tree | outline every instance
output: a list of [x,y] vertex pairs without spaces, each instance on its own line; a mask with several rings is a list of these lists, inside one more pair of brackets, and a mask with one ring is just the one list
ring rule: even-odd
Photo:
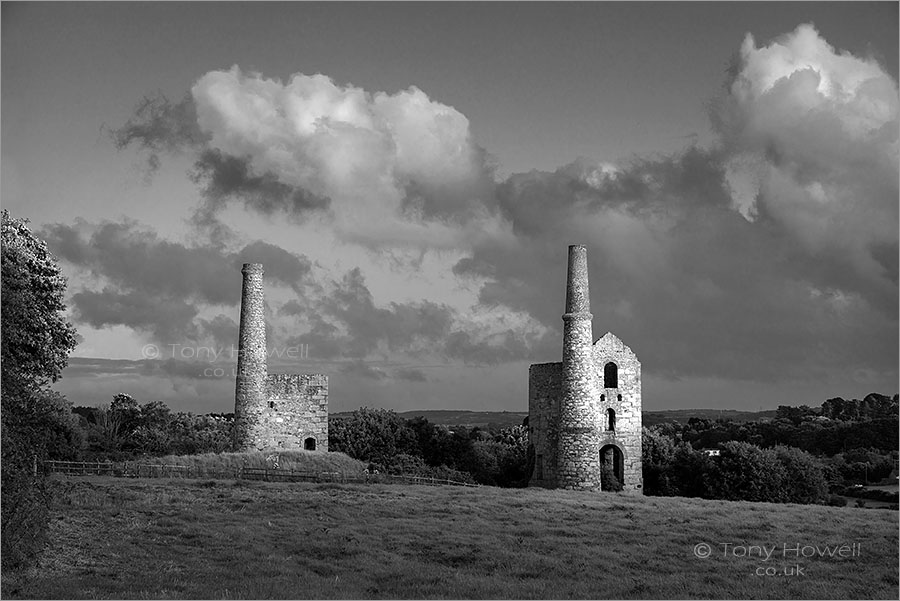
[[780,445],[773,448],[778,460],[784,468],[785,476],[783,486],[786,502],[801,503],[816,503],[826,499],[828,492],[828,486],[825,473],[821,462],[808,453],[794,447]]
[[407,425],[407,421],[392,411],[381,409],[371,409],[364,407],[351,413],[349,417],[330,420],[329,426],[329,450],[343,452],[356,459],[389,465],[393,457],[402,453],[421,456],[415,431]]
[[61,313],[65,311],[64,297],[66,281],[45,242],[34,236],[27,226],[27,220],[10,218],[8,211],[3,210],[2,215],[2,329],[2,384],[4,393],[11,393],[18,389],[37,390],[58,379],[67,362],[69,352],[76,346],[76,331]]
[[672,438],[661,433],[657,427],[642,429],[642,464],[644,493],[648,495],[669,496],[677,494],[677,487],[672,481],[673,476],[672,472],[675,459],[676,446]]
[[72,441],[66,428],[72,424],[70,409],[62,397],[46,388],[59,378],[76,343],[76,331],[63,315],[66,280],[46,245],[29,230],[26,219],[13,219],[5,209],[2,213],[2,306],[0,321],[0,350],[3,368],[0,378],[0,425],[2,429],[2,461],[0,465],[0,484],[3,490],[2,515],[2,565],[5,570],[23,567],[36,556],[45,541],[48,521],[48,498],[43,478],[35,470],[35,464]]
[[712,498],[736,500],[775,502],[784,502],[786,497],[784,486],[787,474],[775,451],[771,449],[762,449],[753,444],[732,441],[722,445],[721,455],[717,457],[708,473],[708,495]]

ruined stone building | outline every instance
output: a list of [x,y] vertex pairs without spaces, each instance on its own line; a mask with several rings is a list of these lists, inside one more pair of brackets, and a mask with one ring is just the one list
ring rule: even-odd
[[580,244],[568,248],[568,269],[564,320],[562,362],[530,365],[529,374],[529,440],[534,452],[534,467],[528,485],[555,488],[596,490],[614,488],[615,481],[621,484],[623,492],[642,494],[641,397],[641,365],[634,353],[610,332],[593,343],[589,292],[586,248]]
[[236,378],[234,445],[235,451],[247,451],[271,449],[298,449],[328,451],[328,377],[320,374],[268,374],[263,277],[264,272],[262,264],[246,263],[242,269],[243,279]]

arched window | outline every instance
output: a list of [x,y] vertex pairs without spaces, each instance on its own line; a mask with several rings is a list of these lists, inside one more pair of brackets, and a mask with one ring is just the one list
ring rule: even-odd
[[304,449],[310,451],[316,451],[316,438],[310,437],[304,440]]
[[618,394],[617,397],[618,402],[621,403],[622,399],[622,395],[620,394]]
[[608,431],[615,431],[615,422],[616,418],[614,409],[611,408],[607,410],[607,415],[608,419],[607,428]]
[[604,367],[604,388],[618,388],[617,365],[612,362],[608,362]]
[[605,402],[605,394],[601,394],[600,401],[601,399],[601,403]]

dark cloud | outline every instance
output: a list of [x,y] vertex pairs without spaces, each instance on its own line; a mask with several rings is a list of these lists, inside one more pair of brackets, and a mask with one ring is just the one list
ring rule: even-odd
[[340,369],[340,373],[361,378],[375,380],[383,380],[389,377],[382,369],[367,364],[361,361],[353,361],[355,362],[345,363]]
[[255,173],[247,157],[232,156],[209,146],[211,136],[200,129],[195,101],[189,92],[180,102],[174,103],[161,94],[145,97],[129,120],[121,127],[110,130],[110,135],[119,151],[134,146],[147,155],[148,177],[159,169],[162,155],[190,153],[196,157],[190,178],[200,186],[204,200],[195,210],[192,220],[200,228],[211,234],[215,240],[225,240],[231,233],[218,219],[218,213],[233,201],[241,202],[246,208],[267,216],[281,212],[298,221],[310,211],[320,211],[328,208],[329,199],[281,181],[276,173],[269,171],[259,174]]
[[449,306],[428,301],[404,303],[390,303],[384,308],[376,306],[359,268],[355,268],[347,273],[339,282],[333,282],[332,290],[326,295],[316,299],[304,309],[299,302],[288,303],[284,313],[302,316],[309,327],[309,332],[292,338],[290,344],[309,344],[310,352],[321,358],[346,357],[363,358],[372,353],[430,351],[447,335],[453,322],[454,312]]
[[393,375],[394,378],[411,382],[427,382],[428,378],[426,376],[421,370],[413,368],[402,368],[394,370]]
[[430,219],[459,224],[482,217],[486,207],[492,207],[494,203],[496,161],[481,147],[473,147],[472,164],[467,178],[445,183],[437,182],[426,179],[409,179],[404,187],[404,195],[401,206],[401,212],[409,217]]
[[475,340],[470,332],[462,331],[456,331],[449,334],[444,344],[444,351],[448,357],[461,360],[468,365],[489,365],[519,360],[529,357],[532,353],[532,349],[524,342],[519,334],[510,330],[495,337],[490,342]]
[[[754,380],[788,377],[820,377],[822,372],[842,366],[888,368],[896,361],[896,314],[872,313],[879,300],[841,257],[824,251],[813,254],[795,238],[763,217],[751,222],[731,207],[720,152],[689,147],[684,153],[655,160],[638,160],[612,174],[574,164],[551,173],[516,174],[499,187],[499,204],[517,235],[512,241],[486,240],[453,268],[457,274],[485,278],[478,297],[484,306],[501,305],[530,314],[556,332],[532,348],[544,361],[558,358],[566,272],[566,245],[573,243],[588,244],[595,339],[611,329],[627,342],[656,374],[675,376],[713,376]],[[458,333],[447,338],[450,355],[480,356],[465,334]],[[517,357],[516,339],[510,336],[510,358]]]
[[190,336],[197,309],[194,305],[183,300],[169,299],[165,302],[137,291],[122,292],[106,287],[100,292],[83,290],[72,295],[72,301],[77,321],[99,328],[117,325],[123,325],[138,331],[150,333],[157,341],[180,340]]
[[209,136],[201,131],[197,121],[196,107],[192,95],[188,94],[175,104],[161,93],[144,97],[130,119],[120,128],[111,129],[109,133],[116,147],[121,150],[133,144],[148,154],[148,166],[151,172],[156,171],[160,164],[160,153],[177,153],[201,147],[208,142]]
[[222,314],[209,319],[197,317],[201,308],[218,305],[236,306],[239,302],[241,291],[241,265],[246,262],[264,263],[267,281],[289,287],[300,294],[313,284],[310,277],[311,263],[306,257],[290,253],[279,247],[263,241],[256,241],[235,252],[229,252],[216,244],[189,246],[160,239],[156,233],[128,221],[120,223],[106,222],[95,226],[82,222],[73,226],[54,224],[45,227],[42,235],[57,256],[80,269],[108,282],[101,291],[85,289],[74,293],[72,298],[76,319],[96,327],[123,325],[151,334],[158,341],[210,341],[217,344],[230,343],[236,338],[237,326],[233,319]]
[[392,302],[383,307],[376,306],[360,270],[356,268],[346,273],[340,281],[332,282],[332,289],[320,297],[289,301],[282,307],[281,314],[296,317],[298,326],[305,326],[309,331],[289,338],[288,344],[308,344],[310,355],[320,359],[349,358],[362,359],[375,356],[385,359],[396,355],[433,357],[445,360],[460,360],[471,365],[490,365],[529,357],[538,341],[524,334],[513,323],[504,329],[492,325],[490,331],[477,323],[467,321],[467,316],[447,305],[428,301],[400,303]]
[[246,208],[267,216],[281,212],[298,221],[310,211],[320,211],[328,208],[330,201],[327,197],[316,195],[302,188],[289,185],[279,180],[277,174],[271,171],[258,175],[253,172],[249,157],[240,158],[228,155],[216,149],[206,148],[200,151],[190,179],[201,186],[204,201],[195,211],[193,222],[200,227],[214,228],[219,225],[217,215],[229,202],[237,200],[243,203]]

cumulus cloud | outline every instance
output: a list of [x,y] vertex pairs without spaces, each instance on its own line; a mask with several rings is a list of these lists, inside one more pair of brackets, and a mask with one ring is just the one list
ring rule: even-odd
[[486,216],[493,183],[493,167],[485,152],[472,142],[466,117],[453,108],[433,100],[415,86],[392,94],[381,92],[370,93],[352,85],[340,86],[325,75],[294,74],[286,83],[255,73],[245,74],[236,66],[227,71],[211,71],[198,79],[187,98],[175,105],[160,95],[146,100],[127,124],[111,133],[119,148],[134,145],[149,152],[151,169],[158,166],[160,153],[193,151],[196,159],[191,178],[202,186],[204,201],[196,210],[194,223],[222,240],[230,234],[217,218],[225,205],[238,199],[248,208],[270,216],[279,211],[301,222],[313,215],[326,221],[338,237],[374,248],[390,247],[457,246],[464,235],[455,225]]
[[[213,234],[219,214],[230,202],[269,217],[284,212],[298,228],[326,227],[338,240],[383,252],[410,246],[420,253],[450,249],[462,256],[451,269],[459,284],[475,291],[477,302],[470,309],[433,297],[377,304],[359,267],[308,281],[308,263],[270,248],[262,261],[282,283],[305,281],[309,285],[273,313],[291,344],[308,344],[311,357],[351,361],[346,373],[368,380],[419,379],[414,371],[371,371],[370,362],[425,356],[470,365],[559,360],[567,244],[588,244],[595,334],[613,329],[657,376],[759,380],[834,378],[836,373],[864,370],[897,374],[898,85],[875,61],[835,50],[808,24],[763,46],[747,36],[725,92],[710,113],[717,140],[708,148],[692,146],[675,155],[611,164],[582,159],[551,172],[531,171],[496,183],[488,155],[472,143],[467,118],[415,88],[391,94],[337,84],[324,75],[294,75],[286,83],[234,69],[207,73],[197,81],[186,104],[144,114],[121,140],[159,152],[189,150],[196,153],[193,176],[203,195],[194,222],[210,229],[211,243],[182,257],[177,249],[128,238],[156,263],[192,260],[191,274],[208,261],[225,261],[229,275],[162,283],[150,268],[127,263],[128,249],[105,241],[122,235],[114,228],[96,240],[121,257],[101,258],[74,232],[58,226],[52,233],[61,256],[114,278],[124,299],[107,299],[110,310],[126,306],[148,323],[157,317],[128,294],[147,289],[127,279],[134,276],[178,297],[213,303],[215,298],[238,299],[232,271],[221,237]],[[173,304],[183,325],[191,308]],[[86,312],[83,316],[101,323],[105,316]]]
[[612,171],[598,164],[594,170],[577,163],[551,173],[533,172],[513,176],[500,187],[498,201],[516,236],[511,239],[486,241],[454,267],[456,274],[483,279],[478,296],[483,306],[503,306],[532,316],[556,335],[541,338],[530,355],[543,354],[542,360],[558,360],[565,286],[566,243],[583,243],[588,245],[595,338],[612,329],[634,349],[655,374],[676,377],[722,377],[757,381],[784,378],[833,377],[835,369],[873,365],[889,371],[896,362],[896,314],[874,311],[880,297],[829,251],[811,255],[799,239],[765,220],[750,221],[733,208],[721,150],[692,148],[666,159],[638,160]]
[[[760,49],[748,35],[726,96],[718,101],[712,116],[719,139],[710,149],[692,147],[668,157],[636,160],[615,166],[580,160],[552,172],[517,173],[498,186],[497,204],[513,235],[480,241],[454,268],[455,274],[480,280],[479,302],[524,312],[560,335],[567,243],[586,243],[590,254],[592,305],[596,335],[612,328],[660,375],[759,380],[832,377],[845,370],[876,366],[881,372],[897,372],[897,86],[875,61],[837,52],[806,25]],[[558,358],[559,349],[539,344],[534,350]]]
[[713,115],[725,154],[726,178],[735,207],[748,219],[759,219],[796,238],[808,256],[827,256],[834,278],[825,285],[844,286],[850,278],[858,281],[849,285],[867,287],[866,294],[885,310],[895,311],[898,202],[898,84],[875,60],[837,51],[810,25],[800,25],[795,31],[760,47],[749,33],[740,48],[740,64],[727,94]]

